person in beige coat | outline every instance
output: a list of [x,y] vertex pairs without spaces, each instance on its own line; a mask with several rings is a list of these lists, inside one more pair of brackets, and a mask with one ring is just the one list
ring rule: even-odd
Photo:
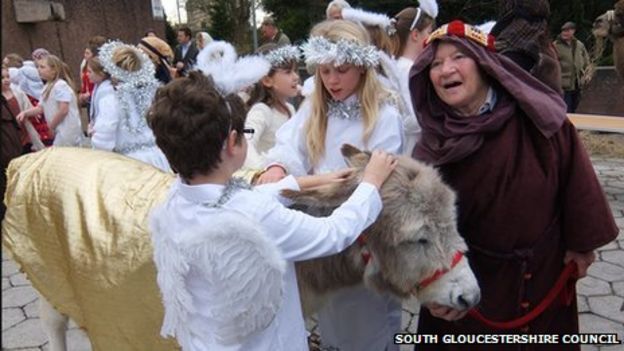
[[576,26],[573,22],[566,22],[561,28],[561,33],[554,42],[554,45],[558,54],[561,68],[561,82],[568,113],[575,112],[580,101],[581,97],[581,89],[583,82],[584,71],[588,68],[590,62],[589,55],[583,43],[574,37]]

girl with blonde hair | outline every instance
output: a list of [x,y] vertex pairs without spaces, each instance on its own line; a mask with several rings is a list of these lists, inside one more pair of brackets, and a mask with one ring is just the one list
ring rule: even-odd
[[79,146],[83,140],[83,133],[77,101],[75,85],[71,75],[69,67],[55,55],[49,55],[37,61],[37,66],[39,74],[42,80],[46,81],[41,97],[41,100],[38,106],[21,112],[17,117],[18,121],[23,122],[26,118],[35,117],[43,113],[46,119],[51,135],[54,139],[53,146]]
[[155,96],[156,91],[160,85],[158,81],[154,76],[154,66],[146,54],[136,47],[116,41],[107,43],[102,46],[98,57],[90,60],[88,66],[90,78],[97,84],[93,94],[92,136],[92,148],[116,152],[152,165],[164,171],[170,171],[169,165],[164,155],[156,145],[154,136],[146,121],[147,112]]
[[[302,105],[299,111],[277,131],[276,144],[267,154],[268,169],[259,179],[259,183],[275,182],[287,175],[324,174],[347,166],[340,152],[341,147],[345,142],[367,150],[379,149],[398,154],[402,151],[403,128],[400,114],[389,93],[378,80],[376,68],[379,63],[379,51],[370,44],[370,39],[365,29],[359,24],[343,20],[328,20],[317,25],[312,29],[310,39],[302,47],[307,65],[315,70],[315,88],[311,95]],[[393,335],[400,330],[401,304],[386,295],[376,295],[359,285],[331,294],[326,305],[319,313],[319,323],[323,347],[363,351],[399,350],[393,343]]]

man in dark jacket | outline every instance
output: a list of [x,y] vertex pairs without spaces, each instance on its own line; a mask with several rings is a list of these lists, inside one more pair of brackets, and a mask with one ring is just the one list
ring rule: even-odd
[[179,28],[177,32],[177,40],[179,44],[175,49],[174,58],[174,64],[177,71],[180,76],[186,75],[187,71],[196,63],[196,59],[199,52],[195,44],[192,40],[192,34],[191,29],[185,26]]

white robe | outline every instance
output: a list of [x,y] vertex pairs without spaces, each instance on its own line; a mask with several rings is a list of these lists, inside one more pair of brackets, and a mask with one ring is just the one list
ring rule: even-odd
[[[281,164],[290,174],[297,175],[327,173],[347,166],[339,148],[346,142],[361,149],[370,150],[380,149],[397,154],[402,153],[403,125],[402,118],[397,108],[390,104],[384,104],[380,107],[378,120],[367,143],[362,139],[363,124],[361,119],[345,119],[329,116],[325,144],[325,154],[316,165],[311,165],[305,143],[305,123],[310,116],[310,105],[306,101],[297,113],[278,131],[276,145],[267,154],[267,164]],[[401,317],[401,303],[388,295],[379,295],[367,289],[362,285],[351,288],[341,289],[330,296],[327,304],[319,313],[319,325],[323,347],[335,347],[343,351],[368,351],[399,350],[393,342],[394,334],[400,331]],[[355,94],[344,101],[350,102],[358,98]]]
[[[245,162],[245,167],[250,168],[260,168],[264,165],[267,152],[275,145],[276,133],[281,126],[288,121],[289,116],[263,103],[258,103],[253,105],[247,114],[245,123],[245,127],[254,129],[253,137],[249,141],[247,158]],[[290,112],[291,117],[295,112],[293,106],[288,103],[286,105]]]
[[404,119],[404,127],[405,137],[404,154],[410,156],[411,155],[415,145],[418,141],[420,139],[421,129],[416,118],[416,114],[411,99],[411,94],[409,90],[409,72],[414,63],[412,60],[404,57],[399,57],[396,62],[398,71],[401,78],[401,91],[399,92],[402,96],[405,102],[411,117]]
[[44,115],[48,124],[49,125],[58,111],[58,105],[61,101],[69,103],[69,111],[61,123],[57,125],[54,131],[55,135],[53,145],[56,146],[76,146],[80,145],[83,139],[82,127],[78,108],[76,95],[65,80],[59,79],[54,84],[47,98],[39,101],[43,108]]
[[[127,111],[122,108],[110,80],[105,80],[95,86],[91,103],[91,113],[94,131],[91,141],[93,149],[113,151],[152,165],[164,171],[170,171],[170,167],[165,156],[155,143],[155,138],[152,131],[145,121],[137,122],[144,117],[135,110]],[[131,130],[127,125],[140,126],[135,130]],[[125,119],[131,119],[130,123],[125,123]]]
[[[281,189],[299,190],[296,180],[290,176],[277,183],[257,187],[253,190],[239,189],[221,208],[212,208],[202,204],[217,202],[225,186],[216,184],[188,185],[178,179],[174,184],[166,201],[151,212],[150,226],[154,237],[167,235],[181,247],[190,239],[184,231],[188,228],[210,228],[213,216],[226,211],[234,211],[260,224],[287,262],[286,270],[283,276],[284,288],[283,302],[275,317],[267,328],[252,335],[244,342],[233,345],[221,345],[216,340],[209,330],[216,330],[215,321],[220,318],[211,309],[211,299],[222,299],[223,287],[208,284],[211,271],[199,262],[189,262],[191,274],[184,279],[196,310],[183,322],[189,326],[192,334],[187,338],[177,338],[184,351],[308,351],[307,335],[302,314],[294,266],[294,262],[338,253],[352,244],[363,230],[375,221],[381,210],[381,199],[376,188],[369,183],[361,183],[351,197],[328,218],[316,218],[283,206],[278,195]],[[159,279],[167,277],[168,270],[176,267],[158,267]],[[157,247],[160,240],[154,240],[155,252],[162,248]],[[170,306],[174,314],[178,306]]]

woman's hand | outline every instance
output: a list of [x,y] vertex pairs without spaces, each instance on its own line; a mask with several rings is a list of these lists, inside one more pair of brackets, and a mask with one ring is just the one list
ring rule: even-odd
[[285,169],[280,166],[272,166],[268,168],[266,172],[265,172],[258,178],[257,183],[258,185],[262,184],[273,183],[283,179],[286,175]]
[[392,155],[380,150],[374,150],[372,155],[365,169],[362,181],[370,183],[380,189],[385,181],[396,167],[398,161],[395,156]]
[[577,252],[571,251],[566,251],[564,258],[564,262],[566,265],[569,261],[573,261],[577,264],[578,272],[578,278],[586,277],[588,268],[595,260],[595,252],[591,251],[584,253]]
[[17,122],[22,123],[28,118],[28,113],[27,115],[28,110],[24,110],[26,111],[21,111],[16,117]]
[[432,316],[443,319],[449,321],[453,321],[458,320],[462,318],[467,314],[468,310],[462,310],[464,311],[457,310],[447,306],[440,305],[436,303],[432,303],[425,305],[429,310]]

